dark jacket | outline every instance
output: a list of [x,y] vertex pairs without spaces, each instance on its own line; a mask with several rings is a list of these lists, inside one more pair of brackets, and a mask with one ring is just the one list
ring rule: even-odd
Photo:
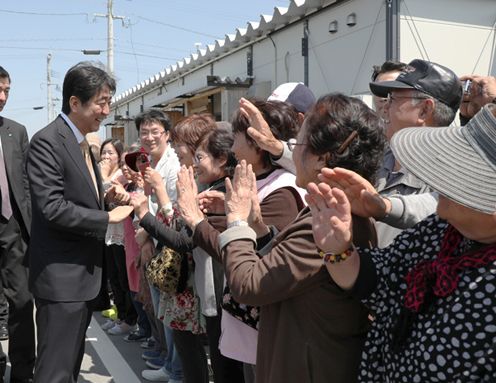
[[23,234],[28,234],[31,226],[31,205],[28,178],[26,172],[26,159],[29,145],[27,133],[25,127],[12,120],[6,118],[0,117],[0,134],[2,145],[2,149],[10,191],[11,205],[13,201],[18,209],[21,217],[16,217]]
[[96,297],[100,289],[104,243],[104,239],[108,223],[108,213],[104,211],[103,192],[101,179],[97,164],[92,159],[99,189],[99,198],[74,133],[60,115],[56,120],[40,131],[32,138],[28,155],[28,175],[31,189],[33,218],[31,230],[30,263],[30,288],[35,297],[53,301],[89,301]]

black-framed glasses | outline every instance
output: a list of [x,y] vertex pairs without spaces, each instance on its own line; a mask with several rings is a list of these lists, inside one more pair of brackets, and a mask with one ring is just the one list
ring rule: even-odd
[[396,100],[405,99],[428,99],[432,97],[414,96],[393,96],[392,93],[388,93],[386,100],[386,103],[390,104],[391,103]]
[[306,143],[298,143],[296,139],[294,138],[290,138],[287,142],[287,146],[288,148],[291,152],[294,151],[295,147],[301,145],[306,145]]

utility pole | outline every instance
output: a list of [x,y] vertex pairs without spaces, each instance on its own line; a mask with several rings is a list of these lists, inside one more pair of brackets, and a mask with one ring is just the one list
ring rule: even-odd
[[48,123],[49,123],[55,118],[54,115],[54,104],[52,94],[52,90],[51,86],[55,84],[52,83],[51,70],[51,62],[52,56],[50,52],[47,56],[47,113]]
[[107,14],[94,14],[95,17],[103,17],[107,18],[107,68],[108,72],[112,75],[114,74],[114,51],[113,47],[114,43],[113,20],[116,19],[124,20],[125,18],[122,16],[113,16],[112,6],[113,0],[107,0]]

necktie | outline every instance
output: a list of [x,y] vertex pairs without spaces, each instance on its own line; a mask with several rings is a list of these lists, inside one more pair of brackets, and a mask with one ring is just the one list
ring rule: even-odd
[[99,195],[96,177],[91,159],[90,154],[90,150],[89,145],[86,139],[84,139],[80,144],[80,146],[85,162],[90,174],[94,184],[97,196]]
[[9,190],[4,159],[3,152],[0,144],[0,180],[1,202],[2,203],[1,210],[1,214],[5,219],[9,220],[12,215],[12,209],[9,196]]

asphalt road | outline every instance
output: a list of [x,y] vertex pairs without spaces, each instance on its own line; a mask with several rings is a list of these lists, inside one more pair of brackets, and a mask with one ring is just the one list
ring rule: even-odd
[[[141,378],[141,371],[148,368],[140,354],[144,351],[140,346],[140,342],[135,342],[131,343],[124,341],[123,336],[115,336],[109,335],[103,331],[100,327],[104,320],[99,313],[95,313],[93,317],[86,335],[85,355],[83,359],[80,375],[78,383],[133,383],[148,382]],[[8,348],[8,341],[1,342],[4,351],[7,352]],[[10,370],[10,364],[7,370],[5,382],[9,382]]]

